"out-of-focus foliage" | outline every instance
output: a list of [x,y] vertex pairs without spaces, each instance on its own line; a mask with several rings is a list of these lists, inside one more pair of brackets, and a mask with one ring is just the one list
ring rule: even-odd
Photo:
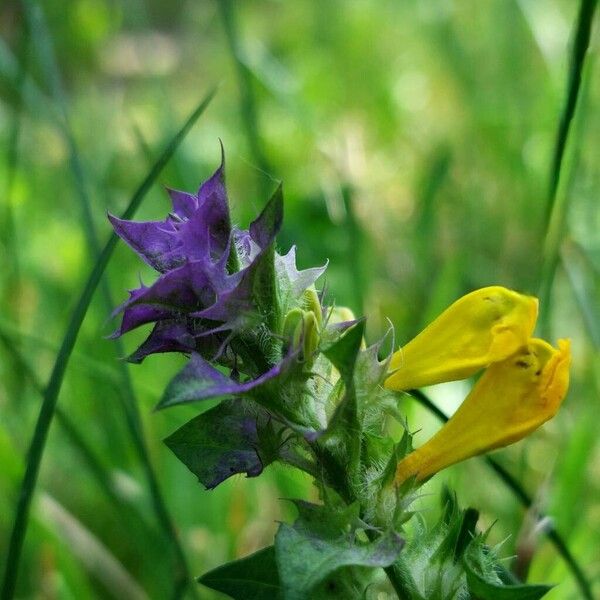
[[[45,384],[75,301],[94,261],[81,198],[87,195],[99,240],[109,236],[106,209],[118,215],[168,138],[213,83],[222,83],[216,98],[160,178],[169,187],[193,189],[216,167],[220,137],[228,151],[228,181],[234,219],[245,227],[281,178],[286,198],[282,250],[297,242],[299,266],[329,263],[326,289],[331,298],[368,316],[369,339],[380,338],[391,318],[401,345],[453,299],[474,288],[495,283],[535,294],[540,284],[551,159],[567,79],[569,43],[578,3],[559,0],[406,2],[372,0],[315,2],[193,0],[116,2],[107,0],[42,1],[32,19],[15,0],[0,4],[0,300],[0,555],[4,557],[25,457],[40,404],[39,388]],[[113,329],[108,308],[99,291],[83,326],[58,404],[76,431],[58,417],[50,432],[19,579],[19,597],[168,597],[173,586],[172,562],[152,508],[143,470],[126,426],[114,343],[103,338]],[[596,429],[599,398],[600,167],[596,148],[600,133],[600,85],[596,26],[559,188],[558,212],[565,215],[559,265],[552,296],[550,337],[571,336],[574,350],[572,389],[558,417],[529,439],[496,456],[539,501],[592,579],[599,580],[600,446]],[[233,478],[214,491],[204,491],[160,440],[198,412],[186,406],[152,414],[167,381],[184,364],[178,357],[154,356],[131,371],[153,463],[195,574],[270,544],[279,520],[294,512],[277,498],[309,494],[309,482],[275,465],[256,481]],[[560,582],[547,598],[578,598],[564,565],[515,500],[479,461],[471,460],[438,477],[457,489],[462,504],[478,507],[495,543],[517,530],[501,549],[530,567],[530,580]],[[107,281],[117,300],[141,278],[153,278],[132,254],[119,247],[109,266]],[[161,218],[169,200],[158,186],[144,201],[139,218]],[[449,413],[465,395],[459,383],[430,390],[433,397]],[[411,422],[422,428],[414,443],[421,444],[438,425],[431,417],[407,404]],[[132,351],[144,336],[132,333],[125,351]]]

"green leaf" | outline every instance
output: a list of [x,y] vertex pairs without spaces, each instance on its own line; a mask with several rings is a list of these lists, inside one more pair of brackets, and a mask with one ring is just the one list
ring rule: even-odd
[[460,560],[472,540],[476,530],[476,526],[479,519],[479,513],[476,509],[468,508],[463,513],[461,524],[456,540],[454,548],[454,560]]
[[395,476],[398,463],[413,450],[412,440],[412,436],[407,429],[405,429],[402,437],[398,443],[394,445],[394,447],[389,457],[381,478],[383,487],[391,485]]
[[229,400],[223,402],[188,422],[164,441],[173,452],[198,478],[207,489],[212,489],[229,477],[238,473],[246,473],[248,477],[255,477],[261,474],[264,467],[275,459],[273,448],[278,446],[277,441],[266,437],[269,432],[277,435],[266,414],[256,406],[243,400]]
[[274,239],[268,240],[267,231],[276,234],[280,230],[283,218],[283,196],[281,183],[259,216],[250,227],[250,233],[261,240],[261,245],[269,244],[264,257],[258,264],[256,273],[253,282],[252,297],[261,314],[266,318],[268,327],[271,332],[280,332],[281,316],[277,290],[277,278],[275,266],[275,258]]
[[403,552],[395,563],[394,566],[395,577],[400,582],[406,597],[402,600],[428,600],[419,591],[419,589],[412,575],[413,571],[410,566],[410,564],[403,560],[405,552]]
[[320,444],[323,451],[321,459],[326,467],[329,475],[334,477],[338,493],[343,491],[345,499],[350,499],[346,493],[349,482],[351,487],[358,485],[360,476],[363,427],[360,418],[358,400],[354,383],[354,370],[362,342],[365,329],[365,323],[362,319],[341,337],[323,351],[325,355],[339,371],[344,385],[344,393],[332,416],[326,431],[320,440]]
[[274,546],[269,546],[244,558],[227,563],[201,576],[197,581],[210,588],[226,594],[236,600],[277,600],[283,597],[281,591]]
[[537,600],[543,597],[551,590],[553,586],[543,585],[498,585],[487,582],[480,576],[466,568],[467,576],[468,589],[474,596],[480,600]]
[[472,508],[468,508],[464,511],[460,509],[455,493],[451,491],[448,487],[444,486],[441,493],[441,498],[443,507],[442,520],[447,527],[443,540],[433,557],[442,562],[446,560],[452,560],[456,562],[460,560],[475,536],[477,523],[479,518],[479,512]]
[[361,320],[329,347],[324,349],[323,352],[339,371],[347,386],[352,382],[354,370],[363,339],[365,327],[365,319]]
[[363,430],[359,419],[357,398],[354,387],[351,383],[345,387],[344,395],[333,416],[326,432],[319,441],[322,452],[320,457],[322,463],[327,469],[328,477],[334,477],[337,491],[342,492],[347,499],[346,491],[349,485],[355,488],[360,476],[361,466],[362,442]]
[[312,590],[310,596],[310,600],[367,600],[376,596],[369,592],[369,588],[374,584],[371,569],[360,567],[343,567],[328,577]]
[[298,511],[299,517],[293,526],[299,531],[307,531],[315,535],[323,537],[336,537],[346,533],[354,532],[358,528],[364,526],[360,519],[360,506],[357,501],[348,506],[345,505],[338,507],[315,504],[303,500],[291,499]]
[[479,600],[538,600],[547,594],[554,586],[542,585],[504,585],[491,564],[495,560],[483,543],[480,535],[468,547],[463,560],[469,592]]
[[476,525],[479,518],[479,512],[470,508],[465,511],[457,510],[447,523],[447,529],[444,534],[443,540],[431,559],[442,563],[449,561],[457,562],[461,559],[467,547],[472,540]]
[[388,531],[373,542],[363,542],[357,534],[358,521],[356,507],[352,506],[340,510],[333,507],[311,505],[303,502],[298,504],[301,515],[293,525],[281,524],[275,539],[276,558],[282,587],[286,600],[300,600],[313,597],[313,591],[332,574],[343,567],[351,566],[372,567],[387,567],[395,562],[403,546],[403,540],[394,532]]
[[354,369],[354,380],[355,380],[359,397],[372,398],[376,395],[377,388],[381,389],[383,383],[387,376],[388,368],[391,357],[391,354],[382,360],[379,360],[379,355],[383,345],[393,330],[390,329],[378,342],[359,352],[356,361]]

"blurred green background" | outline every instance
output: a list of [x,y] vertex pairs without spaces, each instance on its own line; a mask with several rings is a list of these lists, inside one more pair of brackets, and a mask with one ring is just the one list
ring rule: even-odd
[[[102,245],[110,233],[106,210],[119,214],[169,139],[213,84],[220,84],[217,95],[158,179],[167,186],[192,190],[219,165],[219,137],[226,149],[228,184],[235,222],[245,226],[262,206],[279,178],[284,182],[286,213],[280,248],[296,243],[301,267],[331,262],[326,277],[327,298],[368,316],[369,339],[376,340],[392,322],[401,345],[456,297],[481,285],[500,284],[533,294],[544,288],[545,266],[559,261],[545,306],[544,333],[548,338],[571,337],[574,345],[573,384],[560,414],[532,437],[495,455],[548,514],[600,595],[600,356],[600,157],[600,103],[599,34],[593,29],[580,95],[568,140],[549,234],[546,224],[553,153],[568,81],[571,42],[579,4],[571,0],[462,0],[431,2],[384,0],[277,1],[44,0],[26,12],[15,0],[2,0],[0,14],[0,557],[5,557],[26,453],[41,403],[40,388],[45,385],[76,300],[95,260],[94,234]],[[197,412],[198,407],[151,412],[169,378],[183,363],[182,356],[153,356],[140,366],[123,367],[115,343],[104,338],[114,327],[104,288],[96,292],[69,365],[42,465],[20,571],[19,598],[171,598],[175,557],[153,509],[147,478],[127,424],[127,371],[143,421],[144,435],[163,495],[194,575],[270,543],[278,521],[294,515],[282,497],[315,495],[308,480],[288,469],[273,465],[258,479],[233,478],[207,493],[160,441]],[[575,583],[541,527],[535,532],[518,502],[479,459],[446,470],[427,491],[445,481],[456,488],[461,504],[476,506],[506,558],[532,547],[531,581],[561,583],[548,597],[554,600],[579,598]],[[131,251],[119,244],[104,278],[116,304],[141,277],[148,283],[154,276]],[[440,425],[409,399],[404,406],[420,444]],[[145,198],[136,218],[161,218],[169,208],[165,192],[156,184]],[[431,397],[448,413],[465,395],[464,383],[431,388]],[[125,351],[133,350],[145,332],[135,332],[125,338]],[[438,502],[432,494],[418,503],[434,516]],[[199,598],[216,597],[200,588]]]

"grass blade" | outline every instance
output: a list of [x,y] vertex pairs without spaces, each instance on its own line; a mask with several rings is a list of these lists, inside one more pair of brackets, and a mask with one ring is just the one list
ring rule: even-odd
[[[15,81],[15,87],[17,92],[9,131],[6,155],[6,168],[7,172],[6,185],[4,190],[5,204],[4,219],[5,225],[2,237],[6,256],[10,256],[12,260],[8,262],[5,272],[4,293],[0,293],[0,299],[7,308],[8,315],[14,323],[18,325],[21,319],[23,294],[19,248],[19,242],[17,235],[15,208],[16,204],[14,195],[19,161],[19,149],[21,137],[21,131],[24,121],[24,111],[23,90],[25,86],[29,54],[30,38],[28,28],[22,27],[18,37],[17,52],[19,60],[16,66]],[[23,386],[23,373],[18,363],[15,363],[13,368],[15,397],[19,396]],[[20,340],[14,342],[19,345]]]
[[127,598],[131,600],[148,600],[148,596],[141,586],[102,542],[73,515],[55,499],[49,495],[44,493],[41,498],[41,510],[60,533],[65,542],[80,559],[85,568],[102,586],[113,598]]
[[[94,223],[86,174],[69,120],[66,97],[51,38],[41,9],[38,3],[28,3],[27,13],[38,48],[38,59],[45,74],[52,96],[63,119],[61,131],[69,151],[70,165],[83,215],[84,229],[92,260],[96,259],[100,252],[97,232]],[[174,571],[177,577],[174,583],[177,597],[191,584],[193,593],[195,588],[190,570],[173,521],[168,511],[155,470],[152,465],[144,434],[139,407],[127,365],[124,361],[117,361],[120,377],[120,395],[126,423],[145,473],[152,500],[152,504],[159,523],[172,547],[178,564]],[[115,307],[107,281],[103,279],[100,283],[100,291],[109,314]],[[126,354],[120,338],[114,346],[119,357]]]
[[[583,598],[587,600],[594,600],[590,584],[583,570],[569,549],[562,537],[550,523],[544,530],[547,536],[571,572],[577,583]],[[511,491],[526,509],[530,509],[534,503],[532,499],[517,480],[501,465],[491,457],[484,457],[485,462],[496,474],[499,478]],[[410,390],[409,394],[444,423],[450,418],[441,410],[420,390]],[[538,513],[538,519],[543,519],[545,515]]]
[[600,350],[600,311],[596,301],[596,293],[598,276],[582,248],[571,240],[567,240],[561,250],[561,262],[572,290],[575,299],[579,307],[581,315],[591,342],[596,350]]
[[[244,60],[243,53],[239,37],[235,15],[236,4],[230,0],[217,0],[218,7],[225,32],[230,52],[235,63],[237,77],[240,96],[240,110],[249,146],[259,169],[265,174],[270,176],[271,170],[262,145],[259,122],[252,81],[252,74]],[[269,183],[263,179],[265,190]]]
[[560,261],[559,252],[565,226],[566,202],[558,202],[558,190],[563,168],[565,153],[575,114],[581,95],[583,74],[590,40],[597,0],[581,0],[575,32],[570,62],[569,77],[565,102],[559,122],[551,167],[548,194],[543,224],[543,262],[541,266],[539,291],[540,305],[540,327],[544,335],[549,333],[549,320],[551,293],[556,272]]
[[[140,511],[134,511],[132,506],[116,491],[114,483],[102,462],[79,429],[66,412],[57,405],[55,413],[57,422],[73,447],[78,453],[83,462],[87,467],[99,486],[113,505],[122,507],[126,513],[123,519],[125,522],[132,517],[140,521],[148,532],[153,533],[149,524]],[[19,349],[16,340],[0,327],[0,341],[6,352],[20,369],[38,395],[43,398],[44,392],[44,387],[31,365]]]
[[544,225],[547,231],[553,213],[568,137],[578,101],[582,80],[583,68],[589,45],[594,14],[597,4],[597,0],[581,0],[571,58],[567,93],[558,128],[553,156]]
[[[68,362],[90,303],[118,240],[117,236],[113,233],[102,250],[90,274],[72,314],[48,383],[28,454],[25,473],[21,487],[9,545],[2,590],[0,594],[0,600],[11,600],[14,596],[20,559],[27,526],[32,497],[34,492],[49,428],[53,418],[58,397]],[[196,121],[205,110],[216,93],[216,89],[212,89],[204,98],[169,143],[149,173],[135,192],[122,216],[125,220],[131,218],[164,167]]]

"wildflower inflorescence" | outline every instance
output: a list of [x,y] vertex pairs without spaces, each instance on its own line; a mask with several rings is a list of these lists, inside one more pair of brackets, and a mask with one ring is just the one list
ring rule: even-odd
[[[327,267],[297,270],[295,247],[283,256],[276,251],[275,239],[283,220],[283,200],[280,186],[257,219],[245,231],[231,224],[223,164],[194,194],[167,189],[173,208],[165,220],[140,223],[109,217],[117,234],[160,274],[154,283],[134,289],[115,313],[123,316],[115,337],[148,323],[154,326],[147,339],[128,359],[135,363],[162,351],[188,354],[190,360],[167,386],[159,408],[220,397],[222,401],[191,420],[166,440],[167,445],[207,488],[213,488],[235,473],[257,476],[274,460],[293,466],[313,476],[323,505],[294,501],[300,516],[292,526],[281,524],[272,548],[221,569],[248,569],[260,563],[262,576],[277,580],[278,592],[284,598],[320,597],[324,589],[335,589],[346,598],[361,597],[374,581],[377,568],[384,567],[395,588],[411,599],[468,597],[472,586],[498,585],[497,562],[482,536],[476,535],[476,513],[457,509],[456,501],[447,501],[443,519],[431,532],[411,538],[406,524],[413,516],[414,489],[440,470],[463,459],[518,441],[555,414],[568,388],[569,343],[561,339],[558,348],[532,337],[537,315],[537,300],[499,286],[480,289],[456,301],[418,336],[395,353],[381,359],[382,342],[367,348],[364,342],[364,320],[357,320],[346,307],[326,307],[314,284]],[[425,444],[414,451],[406,421],[399,408],[402,390],[469,377],[485,371],[454,416]],[[406,429],[399,442],[389,435],[390,418]],[[204,583],[227,593],[230,589],[207,576]],[[437,581],[435,587],[419,585],[425,572]]]

